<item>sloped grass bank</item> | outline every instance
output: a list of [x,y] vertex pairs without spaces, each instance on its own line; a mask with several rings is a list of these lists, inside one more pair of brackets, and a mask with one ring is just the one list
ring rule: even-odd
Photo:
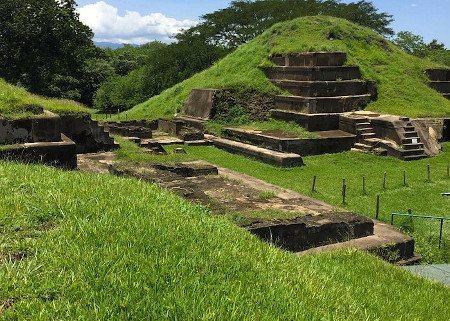
[[450,102],[427,85],[428,80],[424,72],[426,68],[438,66],[434,63],[407,54],[391,43],[369,29],[342,19],[323,16],[301,18],[276,24],[261,35],[238,49],[203,72],[199,73],[126,112],[128,117],[138,119],[151,119],[172,116],[181,109],[191,90],[195,88],[225,88],[257,91],[263,94],[283,94],[282,90],[274,86],[259,68],[261,66],[270,66],[269,55],[275,53],[293,53],[313,51],[345,51],[348,56],[348,64],[359,66],[365,79],[376,81],[378,88],[378,99],[367,107],[367,110],[410,117],[433,117],[450,115]]
[[[262,179],[276,185],[291,189],[338,206],[350,209],[371,218],[375,218],[376,206],[376,195],[380,193],[380,219],[386,222],[390,222],[390,214],[394,212],[406,213],[408,209],[412,209],[414,213],[441,216],[449,216],[450,197],[442,197],[441,193],[450,192],[450,180],[447,176],[447,167],[450,163],[450,143],[443,143],[445,152],[435,157],[412,162],[406,162],[390,157],[381,157],[368,154],[350,152],[335,154],[303,157],[306,167],[280,168],[258,162],[239,155],[235,155],[210,147],[187,148],[188,155]],[[405,231],[416,239],[416,248],[423,257],[425,262],[433,263],[450,262],[450,224],[444,224],[443,245],[442,249],[438,250],[439,228],[439,221],[423,221],[419,220],[411,221],[396,218],[396,221]],[[346,178],[347,190],[346,204],[342,204],[342,180]],[[316,192],[311,192],[313,177],[317,175]],[[431,182],[428,181],[427,172],[428,163],[431,169]],[[366,194],[363,193],[363,176],[366,180]],[[386,171],[386,189],[383,189],[383,179]],[[402,184],[405,170],[407,185]]]
[[[0,312],[3,319],[20,320],[84,319],[133,320],[178,319],[228,320],[322,319],[345,320],[380,319],[448,320],[450,289],[431,283],[358,251],[345,251],[299,258],[267,245],[224,219],[213,217],[203,208],[194,206],[159,188],[136,180],[61,171],[46,167],[0,163],[0,178],[3,188],[0,198],[0,233],[2,261],[0,265],[0,306],[8,307]],[[11,251],[27,252],[26,256],[10,256]]]
[[17,118],[30,117],[41,114],[43,109],[59,114],[88,114],[89,110],[82,105],[73,101],[60,99],[54,99],[46,98],[29,93],[25,89],[11,85],[0,78],[0,117],[5,118]]

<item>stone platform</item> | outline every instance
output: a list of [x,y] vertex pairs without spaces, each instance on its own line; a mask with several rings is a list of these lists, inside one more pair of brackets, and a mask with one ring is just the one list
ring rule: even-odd
[[299,138],[294,135],[282,132],[278,132],[258,130],[253,130],[237,128],[225,128],[225,135],[241,142],[247,142],[259,146],[273,150],[288,153],[294,153],[304,156],[347,151],[352,148],[356,140],[356,136],[346,132],[338,130],[323,131],[313,132],[318,137],[310,138]]
[[265,148],[256,146],[233,140],[208,136],[207,137],[213,144],[215,146],[233,153],[241,154],[246,156],[254,158],[269,164],[282,167],[291,167],[304,165],[302,159],[298,154],[281,152],[272,150]]

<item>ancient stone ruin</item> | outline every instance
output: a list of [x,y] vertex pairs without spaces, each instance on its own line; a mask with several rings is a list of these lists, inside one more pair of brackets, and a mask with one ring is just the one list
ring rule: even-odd
[[[377,90],[374,82],[362,80],[359,67],[346,65],[346,52],[313,52],[307,53],[274,55],[270,58],[275,66],[261,68],[274,84],[291,94],[276,96],[270,114],[273,119],[295,122],[313,134],[313,138],[303,138],[275,131],[253,130],[238,128],[226,128],[223,137],[206,136],[215,146],[272,164],[285,167],[302,165],[302,156],[349,151],[373,153],[380,156],[387,155],[410,161],[438,154],[441,148],[439,142],[445,138],[446,120],[442,119],[434,121],[420,119],[416,120],[394,115],[385,115],[362,111],[369,102],[377,99]],[[220,89],[193,89],[183,109],[182,115],[173,120],[162,120],[160,129],[184,139],[183,132],[193,131],[195,139],[203,140],[200,133],[204,128],[203,123],[214,116],[216,105],[215,101]],[[430,84],[445,91],[448,81],[448,72],[441,70],[426,71],[434,80]]]
[[97,152],[101,150],[109,150],[116,147],[114,141],[105,130],[88,116],[60,116],[47,111],[40,115],[28,118],[16,119],[0,119],[0,144],[4,145],[0,151],[0,157],[3,159],[10,159],[36,163],[42,163],[60,167],[73,169],[77,168],[77,153]]

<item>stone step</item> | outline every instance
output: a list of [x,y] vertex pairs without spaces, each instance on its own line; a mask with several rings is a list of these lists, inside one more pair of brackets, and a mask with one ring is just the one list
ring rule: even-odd
[[374,221],[374,234],[369,236],[354,239],[344,242],[326,245],[295,253],[300,256],[321,252],[334,251],[347,248],[354,248],[367,251],[393,263],[402,264],[402,262],[408,262],[414,258],[414,262],[418,261],[417,255],[414,251],[414,240],[410,237],[400,232],[395,228],[385,223]]
[[362,153],[366,153],[366,154],[370,153],[370,151],[365,149],[361,149],[353,147],[350,151],[353,152]]
[[363,143],[372,147],[378,144],[381,141],[377,138],[366,138],[362,140]]
[[316,137],[302,138],[297,135],[280,131],[273,131],[253,130],[238,128],[225,128],[224,133],[231,139],[255,145],[277,151],[293,153],[305,156],[336,153],[350,150],[356,141],[356,135],[351,134],[340,130],[322,131],[314,132]]
[[340,113],[358,110],[364,108],[369,102],[371,98],[371,95],[368,94],[364,95],[345,96],[331,97],[313,97],[315,98],[296,96],[276,96],[275,101],[275,105],[276,109],[315,114],[320,113]]
[[205,120],[201,119],[199,119],[187,116],[178,116],[180,117],[176,117],[175,120],[184,122],[187,126],[194,128],[200,131],[204,131],[204,128]]
[[402,145],[415,144],[421,143],[421,141],[419,137],[414,137],[416,138],[406,138],[402,139]]
[[337,130],[339,127],[339,113],[325,113],[311,114],[285,110],[273,109],[275,110],[271,110],[271,117],[275,119],[290,122],[294,122],[305,128],[309,131],[330,130]]
[[370,151],[372,147],[373,146],[362,143],[355,143],[354,148],[359,149],[369,150]]
[[363,133],[359,135],[361,136],[363,140],[371,138],[376,138],[376,134],[372,132],[367,132],[369,133]]
[[[406,117],[399,117],[399,120],[409,122],[410,121],[410,118]],[[407,123],[409,124],[411,123]]]
[[405,132],[415,132],[415,127],[411,125],[408,125],[404,127]]
[[423,159],[428,157],[427,155],[423,154],[419,155],[412,155],[402,156],[403,160],[407,161],[411,161]]
[[403,158],[405,156],[419,155],[423,155],[425,154],[425,150],[422,148],[420,149],[412,149],[404,150],[402,153]]
[[252,130],[237,128],[224,128],[224,134],[231,139],[255,145],[277,151],[284,152],[288,152],[288,149],[301,139],[293,135],[290,137],[280,137],[279,135],[271,134],[266,134],[262,131],[256,130]]
[[342,52],[306,52],[308,53],[288,54],[278,54],[272,55],[271,59],[274,64],[281,66],[342,66],[345,62],[347,58],[346,53]]
[[215,146],[233,153],[236,153],[255,158],[263,162],[282,167],[292,167],[299,166],[303,165],[303,161],[300,155],[291,153],[284,153],[275,151],[260,147],[231,140],[230,139],[218,138],[214,137],[212,141]]
[[361,73],[358,66],[342,66],[338,67],[334,66],[324,66],[322,67],[263,67],[261,68],[269,79],[278,80],[308,81],[327,81],[346,80],[361,79]]
[[356,130],[359,134],[366,133],[373,133],[374,131],[375,130],[371,127],[366,127],[368,128],[357,128]]
[[450,92],[450,81],[431,81],[430,83],[429,81],[429,86],[439,92],[445,94],[449,94]]
[[406,150],[422,149],[424,148],[424,144],[422,143],[418,143],[414,144],[403,144],[402,147]]
[[360,128],[364,128],[371,127],[371,124],[368,122],[362,122],[360,123],[356,123],[355,125],[357,129]]
[[427,69],[425,72],[430,80],[433,81],[450,81],[450,69],[442,68],[434,68],[430,69]]
[[212,142],[208,140],[195,140],[191,141],[185,141],[184,144],[188,146],[208,146],[212,145]]
[[341,96],[358,95],[367,94],[370,92],[369,87],[369,83],[361,81],[347,80],[349,81],[302,81],[280,80],[271,80],[275,85],[291,93],[292,95],[308,97],[318,97],[316,96],[324,97]]
[[404,133],[404,137],[407,138],[419,138],[418,135],[418,133],[414,130],[415,131],[406,132]]

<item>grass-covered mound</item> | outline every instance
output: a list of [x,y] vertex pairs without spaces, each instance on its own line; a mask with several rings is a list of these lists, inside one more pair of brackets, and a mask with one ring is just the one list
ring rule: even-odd
[[31,166],[0,163],[0,178],[3,188],[0,198],[0,280],[0,318],[23,320],[125,320],[196,320],[200,319],[221,320],[301,320],[348,320],[448,319],[450,289],[415,277],[374,257],[354,250],[303,257],[298,257],[270,246],[224,219],[211,216],[207,210],[191,204],[155,186],[137,180],[61,171],[43,166]]
[[59,114],[86,114],[89,112],[87,108],[73,101],[58,99],[50,99],[28,93],[25,89],[11,85],[0,78],[0,117],[5,118],[17,118],[30,117],[41,114],[43,109]]
[[301,18],[277,24],[247,44],[242,46],[210,68],[148,100],[127,112],[129,118],[155,118],[172,115],[179,111],[193,88],[228,88],[242,90],[256,90],[262,93],[279,94],[284,93],[272,84],[258,66],[270,66],[269,55],[276,53],[295,53],[313,51],[345,51],[348,55],[348,64],[360,66],[364,79],[377,81],[379,95],[378,100],[367,107],[368,110],[411,117],[450,115],[450,102],[428,86],[424,70],[437,64],[407,54],[379,35],[369,29],[338,18],[322,16]]

